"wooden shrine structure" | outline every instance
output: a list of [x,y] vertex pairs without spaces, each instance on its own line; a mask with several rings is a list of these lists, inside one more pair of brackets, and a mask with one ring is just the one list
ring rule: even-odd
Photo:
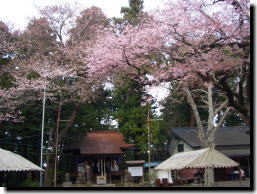
[[70,176],[76,176],[76,183],[83,184],[103,184],[112,183],[113,177],[118,177],[122,182],[124,174],[124,170],[120,170],[120,165],[122,161],[123,151],[130,148],[134,146],[134,144],[129,144],[125,143],[124,138],[122,134],[115,131],[91,131],[86,134],[81,141],[70,145],[66,146],[64,150],[67,151],[72,152],[74,158],[75,172],[70,172]]

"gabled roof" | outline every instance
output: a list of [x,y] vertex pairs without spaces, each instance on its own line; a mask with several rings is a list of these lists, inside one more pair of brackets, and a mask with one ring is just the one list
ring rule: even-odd
[[[250,145],[250,137],[248,133],[247,135],[247,131],[249,131],[249,127],[247,126],[234,126],[230,127],[222,127],[216,131],[215,136],[214,135],[216,146],[231,146],[246,145]],[[183,127],[177,128],[179,127],[175,127],[171,129],[172,133],[173,134],[178,137],[178,138],[183,140],[193,148],[200,147],[200,141],[198,137],[198,133],[197,128],[187,127]]]
[[65,148],[66,152],[68,150],[79,150],[81,154],[86,155],[92,155],[111,154],[122,154],[122,148],[126,148],[134,146],[134,144],[129,144],[125,143],[124,138],[122,134],[115,131],[94,131],[86,133],[88,134],[79,142],[71,145],[69,145]]

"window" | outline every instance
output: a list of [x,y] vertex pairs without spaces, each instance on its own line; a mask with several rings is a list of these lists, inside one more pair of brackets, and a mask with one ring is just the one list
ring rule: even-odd
[[178,150],[178,152],[183,152],[184,150],[184,144],[178,144],[178,148],[177,146]]

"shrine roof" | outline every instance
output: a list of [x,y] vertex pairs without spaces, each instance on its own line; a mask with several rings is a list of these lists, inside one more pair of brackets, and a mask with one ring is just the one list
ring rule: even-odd
[[94,155],[113,154],[122,154],[122,148],[127,148],[132,147],[135,145],[133,144],[129,144],[125,143],[123,134],[119,133],[115,131],[91,131],[86,134],[81,141],[70,145],[66,146],[65,151],[72,150],[79,150],[81,155]]

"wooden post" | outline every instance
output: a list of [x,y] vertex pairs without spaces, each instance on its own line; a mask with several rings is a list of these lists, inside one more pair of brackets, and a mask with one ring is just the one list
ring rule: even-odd
[[103,176],[102,161],[102,157],[101,156],[100,165],[101,176]]
[[106,167],[105,156],[104,159],[104,176],[106,176]]

